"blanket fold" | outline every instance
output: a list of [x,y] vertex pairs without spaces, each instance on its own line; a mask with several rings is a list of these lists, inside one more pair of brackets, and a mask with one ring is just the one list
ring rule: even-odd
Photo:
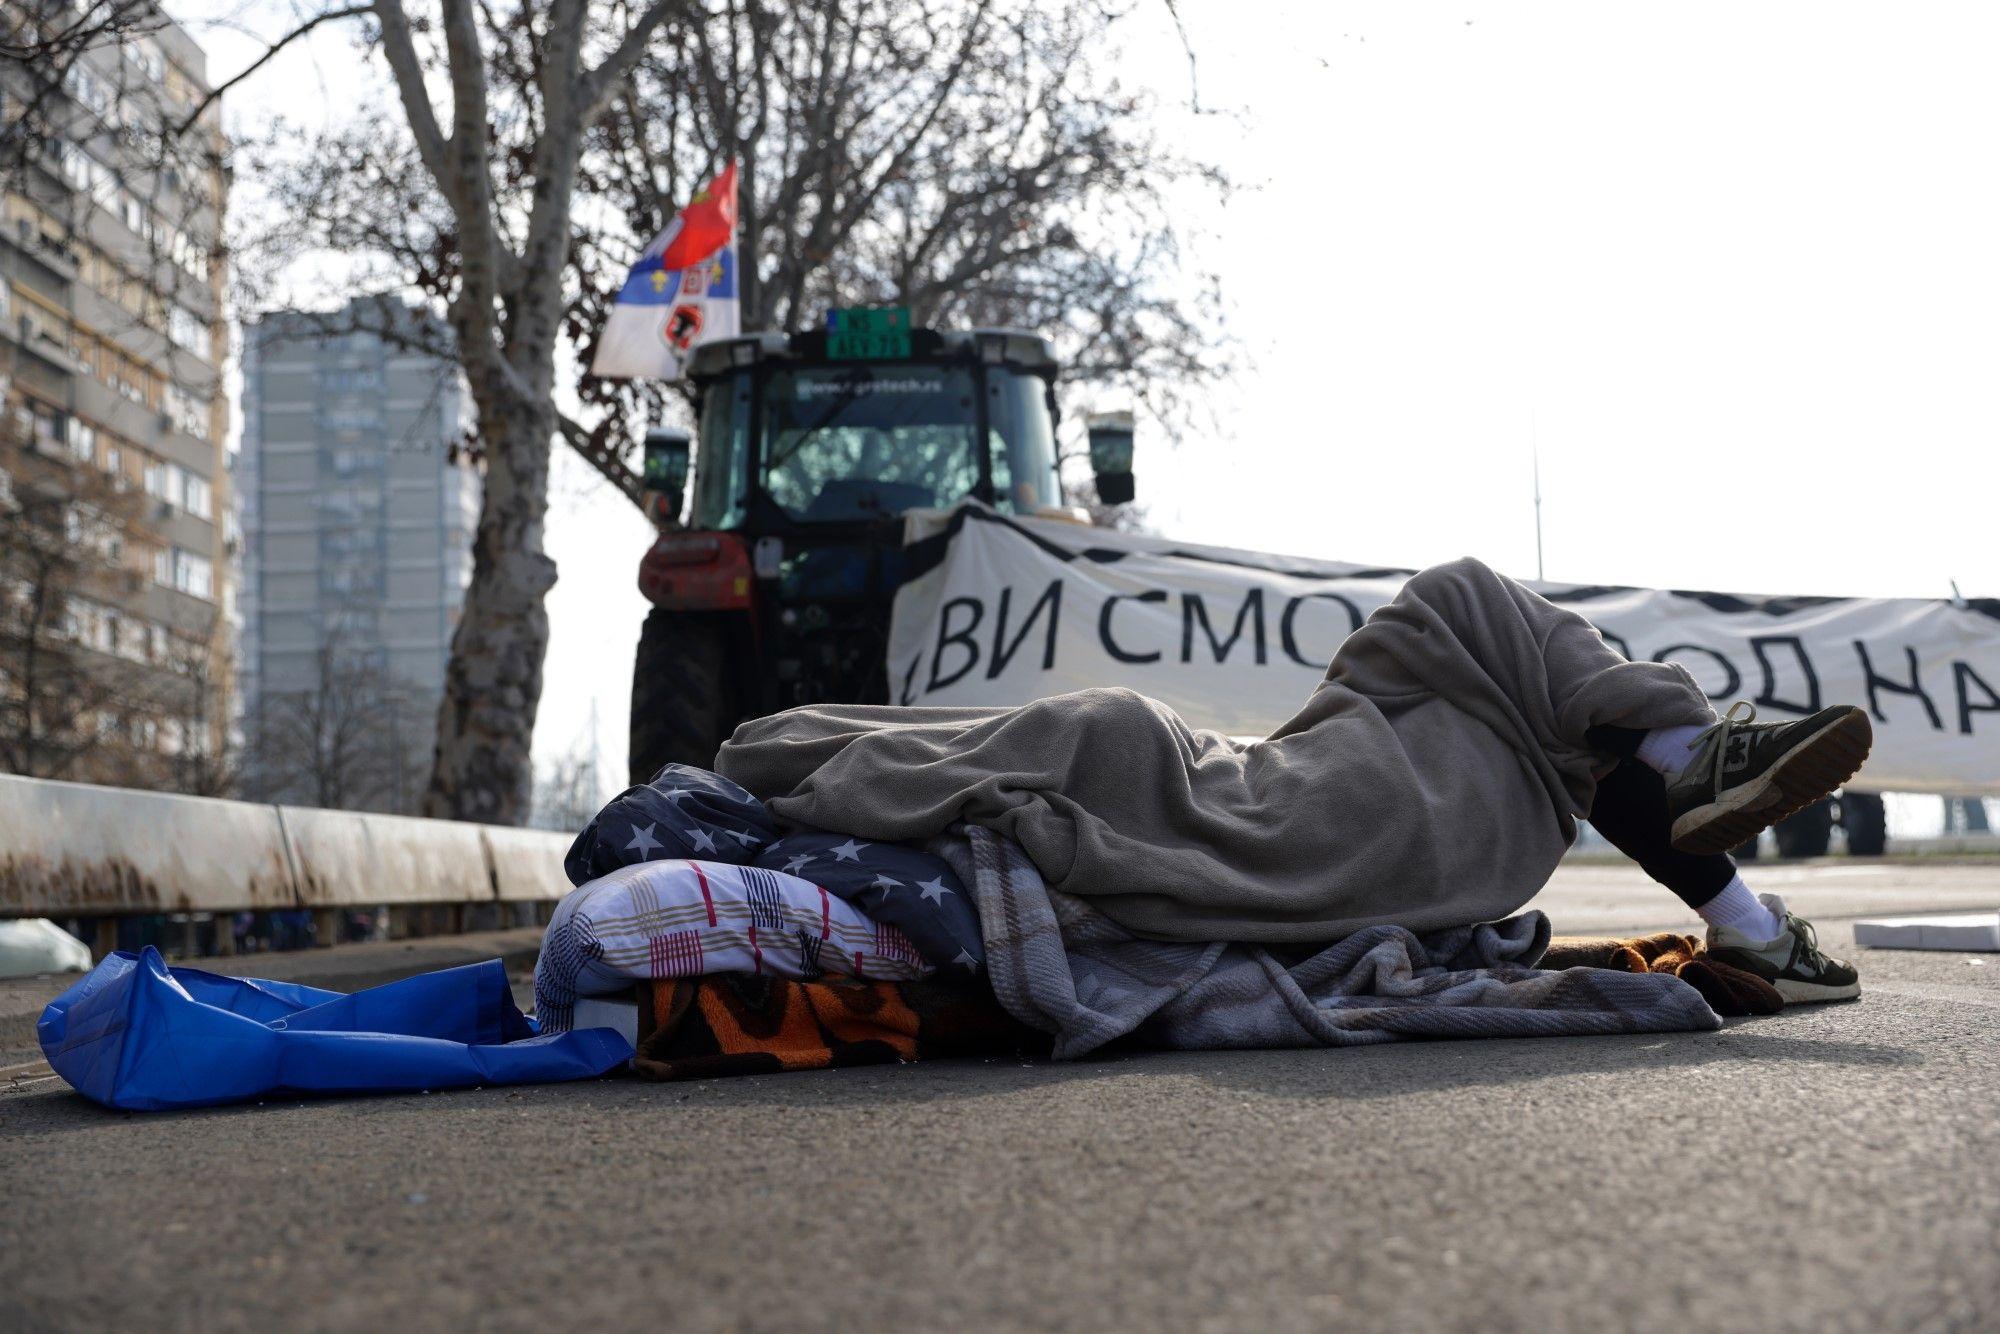
[[985,932],[988,980],[1002,1007],[1023,1024],[1053,1035],[1053,1056],[1074,1059],[1128,1034],[1149,1046],[1196,1049],[1365,1045],[1407,1038],[1526,1037],[1715,1029],[1721,1021],[1694,986],[1669,972],[1536,968],[1551,940],[1547,918],[1533,911],[1507,921],[1418,933],[1394,925],[1367,928],[1290,964],[1267,948],[1241,943],[1192,944],[1141,938],[1084,899],[1050,887],[1020,845],[978,826],[961,825],[931,844],[970,887]]

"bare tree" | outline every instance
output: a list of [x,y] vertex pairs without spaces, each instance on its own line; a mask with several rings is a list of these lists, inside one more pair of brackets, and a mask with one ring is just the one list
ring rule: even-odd
[[231,796],[237,794],[245,760],[238,724],[224,702],[227,697],[220,680],[230,673],[230,665],[221,661],[215,643],[202,639],[172,634],[164,658],[174,675],[166,678],[155,677],[150,686],[153,711],[168,734],[158,786],[180,793],[202,796]]
[[0,768],[31,776],[153,787],[173,787],[173,762],[191,706],[184,694],[163,697],[164,683],[184,684],[171,675],[192,643],[121,612],[118,603],[151,577],[141,564],[146,548],[128,540],[146,499],[123,475],[77,457],[68,441],[28,412],[0,420]]
[[579,170],[588,138],[644,50],[669,22],[690,12],[685,0],[599,7],[577,0],[507,6],[447,0],[415,13],[400,0],[375,0],[364,7],[320,6],[304,20],[314,25],[364,9],[363,46],[386,67],[396,90],[401,121],[390,132],[375,112],[300,156],[290,178],[274,181],[280,204],[301,203],[282,229],[295,244],[331,247],[379,265],[378,276],[425,291],[443,304],[473,403],[483,488],[472,575],[452,644],[425,812],[431,815],[508,822],[525,819],[531,794],[530,746],[548,634],[544,600],[556,573],[544,550],[550,451],[559,424],[554,395],[567,298]]
[[[593,8],[578,0],[508,6],[444,0],[418,11],[397,0],[371,0],[359,28],[361,48],[390,74],[401,114],[389,124],[373,108],[346,127],[244,156],[243,171],[266,183],[279,224],[254,240],[258,254],[340,253],[361,287],[388,296],[416,288],[444,308],[477,412],[472,451],[485,471],[473,573],[447,672],[427,813],[517,822],[530,806],[530,749],[548,630],[543,601],[556,573],[543,548],[551,440],[559,433],[627,496],[640,492],[631,460],[639,420],[675,404],[670,386],[584,383],[584,420],[564,419],[556,405],[558,367],[587,363],[606,303],[639,245],[725,160],[741,159],[745,318],[753,327],[802,328],[828,303],[905,302],[930,321],[1028,324],[1055,334],[1080,376],[1161,402],[1225,364],[1203,279],[1182,269],[1176,191],[1223,183],[1215,169],[1180,156],[1149,127],[1150,99],[1120,83],[1112,67],[1119,10],[1038,0],[667,0]],[[352,12],[328,3],[306,12],[296,34]]]
[[[740,267],[745,328],[810,328],[831,305],[906,304],[920,322],[1031,327],[1055,338],[1072,387],[1141,400],[1168,418],[1234,363],[1215,277],[1189,266],[1176,204],[1188,191],[1225,192],[1230,183],[1218,166],[1181,154],[1164,136],[1155,99],[1121,79],[1115,66],[1123,9],[1025,0],[862,0],[844,4],[711,4],[704,22],[676,28],[641,61],[586,158],[588,185],[645,226],[586,230],[579,240],[577,301],[570,320],[587,359],[635,243],[724,161],[741,160]],[[617,481],[617,442],[638,439],[637,420],[663,410],[660,387],[584,381],[585,399],[604,409],[583,453]]]
[[533,808],[529,823],[534,827],[569,833],[580,831],[600,810],[610,795],[604,789],[594,739],[594,724],[590,734],[579,739],[568,752],[542,764],[536,775]]
[[372,655],[350,651],[337,632],[323,638],[313,659],[313,675],[300,685],[261,692],[247,721],[243,789],[252,799],[331,808],[415,813],[425,777],[421,741],[427,716],[415,706],[415,693]]

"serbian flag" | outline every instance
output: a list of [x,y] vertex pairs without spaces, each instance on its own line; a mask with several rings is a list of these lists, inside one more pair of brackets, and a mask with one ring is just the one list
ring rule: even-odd
[[699,342],[738,334],[740,323],[735,236],[737,217],[737,165],[733,161],[651,240],[631,270],[610,312],[590,370],[598,378],[679,378],[686,353]]

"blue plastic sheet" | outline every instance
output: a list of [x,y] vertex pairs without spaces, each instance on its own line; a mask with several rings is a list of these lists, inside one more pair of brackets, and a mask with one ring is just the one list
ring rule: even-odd
[[602,1028],[542,1036],[514,1004],[503,964],[498,960],[438,971],[350,994],[270,980],[233,978],[167,965],[155,948],[114,953],[47,1007],[37,1027],[40,1045],[52,1068],[81,1093],[102,1104],[129,1110],[159,1110],[220,1104],[276,1094],[388,1092],[558,1081],[598,1077],[628,1062],[634,1051],[622,1034]]

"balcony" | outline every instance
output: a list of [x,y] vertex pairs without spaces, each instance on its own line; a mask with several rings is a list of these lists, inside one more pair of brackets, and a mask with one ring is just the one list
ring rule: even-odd
[[66,375],[75,376],[81,373],[81,367],[71,354],[65,340],[47,327],[33,314],[23,312],[12,321],[0,321],[0,335],[16,343],[21,350],[34,356]]
[[29,283],[53,298],[58,295],[46,288],[65,288],[76,281],[80,273],[78,257],[72,247],[59,236],[39,229],[30,218],[16,217],[14,230],[0,230],[0,239],[30,263],[31,267],[46,271],[48,278],[44,284]]

